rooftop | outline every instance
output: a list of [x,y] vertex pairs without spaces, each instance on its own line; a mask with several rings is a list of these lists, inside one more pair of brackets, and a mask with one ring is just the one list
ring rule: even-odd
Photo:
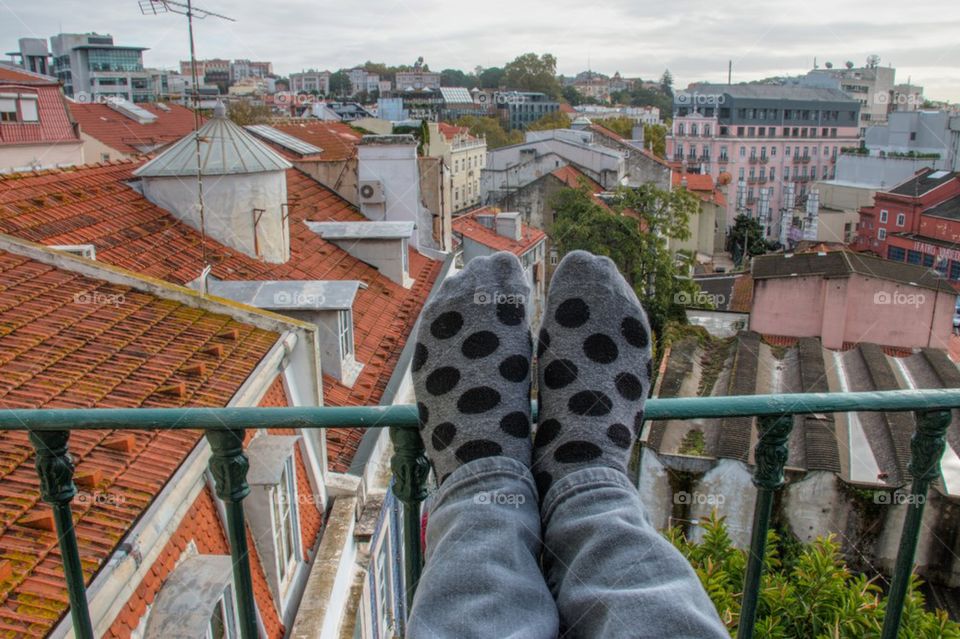
[[105,104],[95,104],[68,102],[69,111],[73,118],[80,126],[81,133],[89,135],[107,146],[129,155],[137,155],[155,151],[182,138],[194,129],[195,119],[193,111],[185,107],[175,104],[167,104],[167,111],[154,104],[141,104],[137,105],[157,118],[149,124],[143,124],[122,114]]
[[889,193],[913,197],[921,196],[944,184],[960,176],[960,173],[945,171],[936,171],[930,168],[926,168],[917,174],[889,191]]
[[517,241],[499,234],[476,220],[477,215],[485,214],[500,215],[499,209],[488,207],[468,213],[453,220],[453,232],[497,251],[507,251],[519,256],[533,248],[546,237],[544,232],[517,221],[522,225],[521,240]]
[[960,220],[960,196],[957,196],[925,210],[921,214],[942,218],[954,220]]
[[306,222],[307,226],[313,231],[325,239],[332,240],[363,239],[404,239],[412,237],[415,227],[414,221],[363,221],[361,222]]
[[[340,280],[363,281],[367,288],[359,290],[353,307],[356,359],[365,366],[351,389],[326,375],[323,380],[325,404],[333,406],[375,405],[380,401],[407,338],[442,266],[411,249],[409,273],[416,282],[408,291],[308,228],[306,221],[361,221],[365,219],[355,207],[305,174],[292,168],[285,173],[290,207],[291,260],[284,264],[269,264],[207,239],[207,254],[213,277],[222,280]],[[0,232],[48,245],[95,244],[98,260],[179,285],[196,280],[202,268],[199,233],[154,204],[126,184],[139,164],[131,161],[85,167],[0,177]],[[346,472],[363,433],[354,429],[336,429],[326,432],[330,469]]]
[[676,92],[674,100],[676,105],[683,106],[687,104],[687,100],[681,97],[690,93],[726,95],[737,98],[772,100],[794,100],[813,101],[846,102],[852,106],[860,103],[839,89],[786,85],[752,84],[717,84],[704,83],[692,85],[685,90]]
[[937,290],[951,287],[931,269],[922,266],[887,260],[867,254],[844,250],[824,253],[781,254],[759,256],[754,258],[752,266],[752,278],[757,279],[764,279],[816,275],[827,277],[847,277],[853,274],[896,282],[913,286]]
[[[331,122],[308,119],[290,119],[272,123],[271,128],[323,150],[319,156],[309,158],[321,161],[342,161],[353,157],[356,152],[356,147],[361,139],[361,134],[346,124],[338,122]],[[271,141],[266,139],[274,149],[289,160],[301,159],[301,155]]]

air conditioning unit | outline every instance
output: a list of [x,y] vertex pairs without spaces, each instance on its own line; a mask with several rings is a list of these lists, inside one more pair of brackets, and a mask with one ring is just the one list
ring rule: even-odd
[[385,196],[382,182],[378,181],[361,181],[359,184],[359,199],[361,203],[368,204],[380,204],[385,202]]

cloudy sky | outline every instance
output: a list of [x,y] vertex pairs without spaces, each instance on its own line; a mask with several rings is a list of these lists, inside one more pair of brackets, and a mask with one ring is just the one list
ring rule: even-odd
[[[561,73],[571,75],[590,66],[595,70],[654,79],[669,67],[680,87],[699,80],[725,81],[728,59],[733,61],[735,82],[773,75],[804,73],[815,60],[841,65],[848,59],[861,66],[869,54],[879,54],[882,64],[897,67],[897,81],[923,84],[927,97],[960,102],[960,2],[953,0],[904,1],[796,0],[785,2],[750,0],[602,0],[487,0],[469,3],[434,0],[362,0],[353,2],[309,0],[198,0],[199,7],[231,15],[235,24],[210,18],[197,23],[198,56],[271,60],[280,74],[313,67],[334,69],[371,60],[400,64],[423,56],[432,69],[498,66],[526,51],[550,52],[557,56]],[[173,67],[188,54],[185,18],[169,15],[143,17],[135,0],[0,0],[0,46],[10,52],[22,36],[48,37],[61,31],[112,33],[117,43],[150,47],[144,58],[148,66]]]

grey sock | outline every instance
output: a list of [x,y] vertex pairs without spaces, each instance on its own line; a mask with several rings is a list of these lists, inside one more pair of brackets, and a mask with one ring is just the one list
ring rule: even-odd
[[428,456],[441,483],[460,465],[480,458],[503,455],[529,466],[531,455],[530,426],[530,404],[532,340],[526,314],[526,300],[529,292],[518,257],[502,251],[496,255],[472,259],[462,272],[446,280],[435,297],[423,311],[412,368],[422,435]]
[[575,250],[564,258],[552,277],[538,348],[540,411],[534,443],[533,472],[542,498],[553,482],[575,470],[590,466],[606,466],[626,471],[629,456],[643,420],[643,408],[649,389],[651,353],[648,320],[635,294],[610,259]]

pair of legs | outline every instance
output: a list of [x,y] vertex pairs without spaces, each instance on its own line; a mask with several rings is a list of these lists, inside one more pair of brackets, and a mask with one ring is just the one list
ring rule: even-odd
[[524,305],[528,291],[518,259],[506,253],[471,261],[461,274],[447,280],[423,313],[413,366],[422,437],[441,486],[428,517],[426,563],[409,620],[409,637],[494,638],[616,637],[723,638],[730,637],[692,569],[679,552],[649,524],[637,492],[626,473],[629,457],[643,420],[643,405],[649,389],[651,355],[647,319],[634,293],[610,260],[575,251],[564,259],[553,276],[537,348],[540,400],[538,427],[531,443],[530,373],[533,345]]

